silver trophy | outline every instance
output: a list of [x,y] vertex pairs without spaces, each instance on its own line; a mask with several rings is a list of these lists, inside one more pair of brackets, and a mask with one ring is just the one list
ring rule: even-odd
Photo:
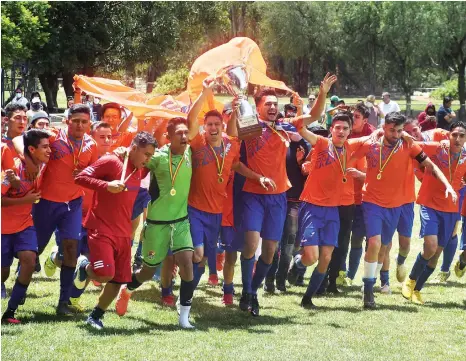
[[219,85],[223,86],[230,95],[237,97],[240,101],[240,105],[238,109],[237,117],[238,135],[240,139],[247,139],[256,137],[262,134],[262,127],[259,123],[255,110],[247,100],[247,95],[249,76],[246,70],[246,67],[241,65],[233,65],[220,70],[216,80]]

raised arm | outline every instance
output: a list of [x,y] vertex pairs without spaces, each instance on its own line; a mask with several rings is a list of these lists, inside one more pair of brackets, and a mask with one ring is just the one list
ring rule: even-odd
[[301,127],[301,129],[299,129],[299,133],[307,142],[313,146],[317,143],[318,137],[318,136],[311,131],[309,130],[305,127]]
[[240,104],[239,100],[236,96],[232,101],[232,112],[229,120],[227,124],[227,128],[226,131],[227,135],[231,136],[232,137],[238,137],[237,120],[238,109]]
[[212,93],[212,89],[215,83],[213,78],[209,77],[203,81],[203,89],[201,93],[198,97],[194,102],[187,116],[189,132],[188,136],[189,140],[194,139],[199,132],[199,126],[198,117],[202,109],[204,102],[208,95]]
[[[131,112],[120,124],[118,127],[118,132],[123,132],[127,131],[128,128],[131,123],[133,116],[133,112]],[[139,121],[138,122],[138,131],[142,131],[143,129],[144,128],[139,129],[139,128],[141,125]],[[122,111],[123,113],[123,108]]]
[[331,87],[337,80],[336,75],[330,75],[330,73],[327,73],[324,78],[320,85],[320,88],[318,96],[307,118],[304,118],[304,125],[307,125],[315,121],[320,119],[325,107],[325,103],[327,95]]

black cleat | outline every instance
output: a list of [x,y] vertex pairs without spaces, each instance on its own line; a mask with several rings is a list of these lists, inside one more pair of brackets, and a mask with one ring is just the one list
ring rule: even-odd
[[75,315],[75,313],[71,307],[70,308],[67,302],[62,302],[60,303],[59,303],[56,309],[56,312],[57,316],[71,316]]
[[259,316],[259,305],[257,297],[257,295],[251,295],[251,307],[250,312],[252,316],[257,317]]
[[297,280],[299,276],[299,272],[298,268],[294,262],[291,268],[288,273],[287,278],[288,282],[292,285],[296,285]]
[[334,283],[330,283],[327,288],[327,290],[326,288],[327,293],[334,294],[336,295],[341,293],[340,289],[339,291],[336,284]]
[[308,296],[303,296],[302,301],[301,299],[301,304],[300,304],[302,308],[313,310],[317,308],[313,303],[312,300],[312,298]]
[[241,297],[239,303],[240,310],[245,311],[249,311],[251,302],[250,297],[251,299],[251,295],[243,292]]
[[376,305],[373,292],[364,292],[363,298],[364,308],[365,309],[371,310],[376,309]]
[[272,278],[266,278],[264,284],[264,292],[271,294],[274,294],[275,292],[275,285],[274,281],[276,281]]
[[304,274],[300,274],[298,277],[295,285],[301,287],[305,287],[304,278]]
[[286,282],[283,280],[281,280],[277,279],[276,284],[276,289],[282,293],[286,293],[287,291],[286,286]]
[[36,260],[35,268],[34,272],[36,273],[40,273],[41,271],[41,266],[39,257],[37,255]]

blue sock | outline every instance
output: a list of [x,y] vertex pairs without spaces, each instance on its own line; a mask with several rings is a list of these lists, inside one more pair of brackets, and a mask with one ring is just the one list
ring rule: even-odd
[[70,293],[70,297],[73,298],[78,298],[82,295],[85,290],[85,288],[81,289],[76,288],[76,287],[73,283]]
[[72,286],[73,285],[74,273],[75,269],[76,268],[63,265],[62,264],[60,275],[60,292],[59,303],[64,302],[68,303]]
[[233,294],[234,292],[234,284],[232,283],[228,284],[223,284],[223,290],[224,294]]
[[389,282],[389,271],[382,271],[381,269],[380,274],[381,286],[387,285],[391,284]]
[[274,279],[278,268],[279,260],[279,254],[277,250],[274,255],[272,263],[266,276],[268,278],[272,278]]
[[242,281],[243,287],[243,293],[252,293],[251,284],[253,276],[253,272],[255,259],[253,255],[253,257],[249,259],[245,259],[241,256],[240,260],[241,260]]
[[217,275],[216,264],[216,254],[215,250],[209,250],[209,252],[207,255],[207,261],[209,269],[209,275],[213,275],[213,274]]
[[412,280],[417,280],[420,276],[427,265],[428,261],[422,257],[421,253],[419,253],[414,264],[410,274],[409,277]]
[[194,289],[196,289],[200,280],[202,276],[205,272],[205,267],[200,267],[200,262],[198,263],[193,263],[193,285]]
[[261,284],[264,280],[271,266],[271,264],[266,264],[262,259],[262,257],[259,257],[259,259],[257,263],[255,272],[252,280],[251,285],[252,294],[257,294],[257,291]]
[[349,261],[348,268],[347,277],[353,280],[356,274],[359,267],[359,266],[363,251],[362,247],[358,248],[351,248],[349,256]]
[[363,278],[364,288],[364,293],[373,293],[373,288],[376,281],[376,278]]
[[447,272],[449,271],[455,255],[457,247],[458,247],[458,237],[459,236],[455,235],[449,241],[446,247],[444,248],[443,253],[443,262],[441,267],[441,271],[443,272]]
[[432,274],[434,272],[435,268],[432,268],[427,265],[424,269],[424,270],[417,280],[414,290],[421,291],[424,285],[427,280]]
[[311,276],[309,284],[305,293],[305,296],[310,297],[312,297],[317,291],[320,287],[326,275],[326,272],[322,273],[318,272],[317,267],[316,267],[313,272]]
[[8,308],[13,310],[17,309],[19,304],[24,297],[25,297],[28,287],[28,285],[25,285],[21,284],[17,279],[12,290],[9,302],[8,303]]
[[397,259],[397,263],[398,265],[402,265],[404,264],[407,257],[408,256],[404,256],[400,254],[398,254]]
[[171,295],[172,293],[172,288],[171,286],[166,288],[164,287],[162,287],[162,297],[166,297]]

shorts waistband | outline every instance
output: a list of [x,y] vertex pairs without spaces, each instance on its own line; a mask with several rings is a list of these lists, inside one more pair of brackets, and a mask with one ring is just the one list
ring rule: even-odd
[[147,219],[146,220],[147,223],[155,225],[164,225],[178,223],[188,219],[188,215],[185,216],[174,220],[162,221],[158,221]]

